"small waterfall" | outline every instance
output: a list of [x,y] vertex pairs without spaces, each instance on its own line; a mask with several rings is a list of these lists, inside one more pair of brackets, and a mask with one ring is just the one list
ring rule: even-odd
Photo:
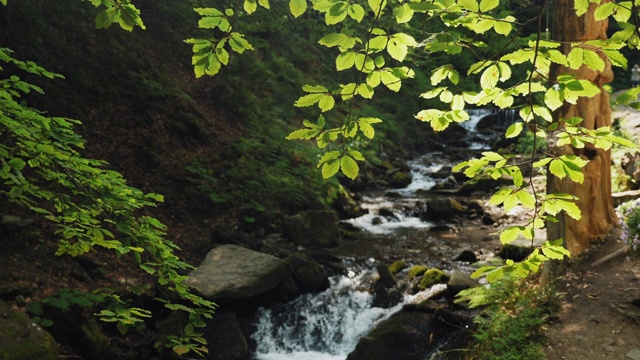
[[257,331],[251,336],[257,342],[256,357],[261,360],[338,360],[343,360],[355,347],[359,339],[369,331],[376,322],[387,317],[399,309],[401,305],[388,309],[371,307],[372,295],[363,289],[374,272],[365,271],[357,275],[352,272],[347,276],[332,277],[330,289],[318,294],[308,294],[300,297],[277,311],[262,308],[257,323]]
[[257,331],[251,336],[257,342],[256,358],[260,360],[344,360],[357,344],[358,340],[373,328],[376,323],[399,311],[403,304],[420,302],[443,290],[447,285],[440,284],[414,295],[405,295],[403,302],[387,309],[371,307],[373,297],[366,289],[371,281],[375,271],[366,270],[357,275],[352,271],[346,276],[338,276],[331,278],[331,287],[325,291],[317,294],[306,294],[276,310],[261,309],[257,322]]

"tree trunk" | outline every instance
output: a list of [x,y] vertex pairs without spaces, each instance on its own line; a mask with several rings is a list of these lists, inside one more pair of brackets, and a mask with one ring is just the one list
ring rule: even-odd
[[[572,154],[590,161],[583,169],[584,181],[581,185],[566,178],[562,180],[549,174],[547,184],[547,193],[567,193],[579,197],[577,204],[582,212],[582,217],[577,221],[562,213],[563,218],[558,224],[548,224],[548,236],[551,241],[563,237],[567,248],[573,256],[581,253],[595,240],[603,239],[616,221],[611,194],[610,153],[587,144],[585,148],[579,149],[569,146],[554,149],[557,155]],[[561,66],[552,66],[550,73],[550,79],[553,84],[558,75],[569,73],[574,74],[581,79],[587,79],[600,87],[601,93],[591,98],[581,97],[576,105],[566,103],[554,112],[554,121],[576,116],[583,119],[582,126],[589,129],[595,129],[612,124],[608,93],[601,88],[613,79],[613,74],[610,63],[604,55],[600,54],[606,65],[604,71],[600,72],[592,70],[583,65],[578,71]],[[595,21],[593,14],[598,4],[591,3],[588,11],[582,17],[577,17],[571,0],[553,0],[553,16],[552,35],[554,40],[569,42],[562,45],[563,54],[568,54],[571,49],[570,42],[575,42],[599,39],[605,40],[608,20]]]

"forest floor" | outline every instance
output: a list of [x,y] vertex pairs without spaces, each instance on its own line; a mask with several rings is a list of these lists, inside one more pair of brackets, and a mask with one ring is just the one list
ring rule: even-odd
[[[593,263],[624,247],[621,230],[614,228],[604,242],[596,245],[577,258],[570,261],[565,273],[557,279],[558,291],[563,294],[560,311],[557,318],[549,324],[546,330],[548,341],[546,348],[548,359],[586,360],[591,359],[625,359],[640,360],[640,261],[623,254],[594,266]],[[640,138],[640,111],[622,107],[613,112],[613,119],[622,119],[621,126],[625,132],[634,138]]]
[[546,328],[547,342],[545,350],[549,360],[561,359],[574,360],[601,359],[640,359],[640,261],[621,255],[595,266],[594,262],[626,246],[620,240],[621,231],[615,228],[604,242],[596,245],[578,258],[571,260],[565,273],[557,279],[557,289],[563,296],[560,313]]

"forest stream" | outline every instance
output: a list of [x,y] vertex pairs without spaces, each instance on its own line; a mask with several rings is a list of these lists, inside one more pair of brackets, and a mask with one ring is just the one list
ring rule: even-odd
[[[446,190],[440,193],[429,191],[440,181],[452,181],[436,177],[441,168],[448,173],[454,161],[448,156],[449,152],[427,153],[407,163],[411,169],[412,181],[406,188],[389,190],[385,189],[360,194],[360,206],[368,212],[360,217],[343,221],[345,225],[357,229],[353,238],[344,241],[330,252],[341,259],[348,273],[334,276],[330,279],[331,285],[325,292],[304,295],[285,305],[271,309],[261,309],[256,320],[256,330],[252,337],[256,344],[256,357],[263,360],[331,360],[345,359],[355,347],[361,337],[366,335],[376,324],[402,308],[406,304],[417,303],[443,291],[447,286],[441,283],[419,292],[405,292],[386,307],[377,307],[374,303],[374,295],[367,291],[368,283],[377,275],[376,266],[402,260],[408,264],[407,269],[412,265],[422,265],[443,270],[448,273],[456,270],[469,275],[474,270],[469,261],[456,261],[456,257],[465,252],[473,252],[479,260],[494,257],[495,238],[489,235],[496,230],[491,226],[483,225],[477,215],[465,223],[452,221],[453,219],[432,220],[426,219],[420,210],[425,208],[427,198],[450,197]],[[465,125],[470,152],[487,151],[490,137],[476,133],[475,126],[487,111],[476,111]],[[467,202],[487,199],[466,197]]]

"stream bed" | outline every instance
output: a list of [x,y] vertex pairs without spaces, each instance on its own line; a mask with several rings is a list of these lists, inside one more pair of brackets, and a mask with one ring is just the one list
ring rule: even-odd
[[[375,267],[380,264],[388,265],[400,259],[410,265],[424,265],[441,269],[447,272],[458,270],[468,273],[474,271],[468,262],[453,261],[454,257],[465,249],[478,249],[480,240],[493,231],[489,229],[480,230],[479,224],[460,224],[446,225],[447,221],[426,221],[420,211],[429,197],[437,196],[428,191],[439,181],[434,175],[442,169],[454,165],[445,152],[426,154],[408,162],[413,180],[406,188],[373,191],[361,194],[359,205],[368,212],[360,217],[343,221],[359,230],[354,239],[343,239],[338,247],[328,251],[341,259],[348,273],[330,278],[330,288],[321,293],[304,295],[285,305],[270,309],[261,309],[256,320],[256,331],[251,337],[257,344],[255,357],[262,360],[344,360],[355,347],[359,339],[364,336],[380,321],[401,309],[404,304],[414,303],[442,290],[446,285],[440,284],[413,295],[406,294],[394,305],[387,308],[374,307],[369,285],[377,274]],[[482,140],[488,140],[474,132],[475,124],[487,113],[482,111],[471,112],[472,119],[464,125],[469,133],[469,151],[484,151],[490,147]]]

